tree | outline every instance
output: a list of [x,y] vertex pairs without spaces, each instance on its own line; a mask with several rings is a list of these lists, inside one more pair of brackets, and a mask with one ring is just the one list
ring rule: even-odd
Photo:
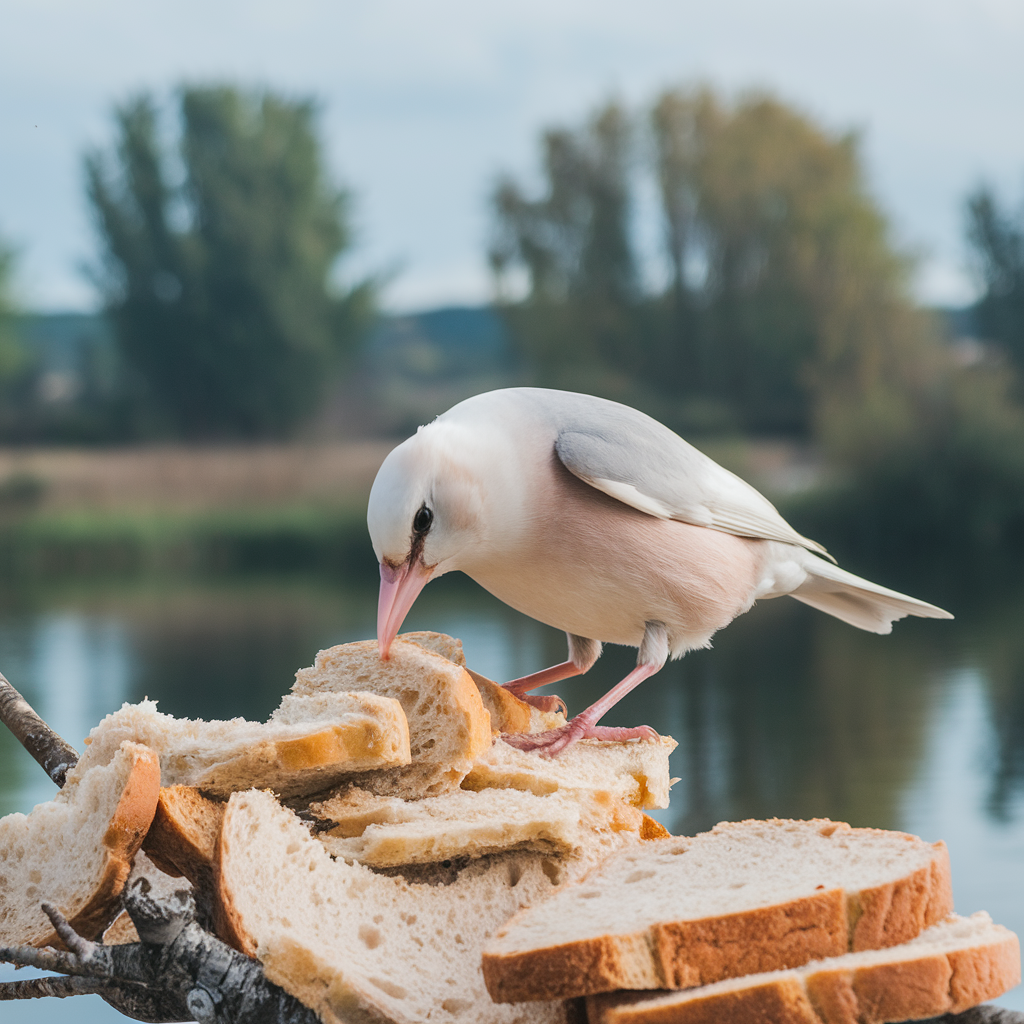
[[17,338],[14,300],[11,293],[11,279],[13,274],[15,255],[14,250],[6,246],[0,238],[0,396],[15,377],[23,364],[23,354]]
[[525,269],[529,279],[529,295],[523,303],[506,306],[526,355],[553,383],[579,383],[581,371],[599,388],[615,387],[608,374],[621,361],[635,334],[634,313],[640,287],[630,234],[632,201],[629,177],[631,125],[622,107],[610,102],[580,130],[550,129],[541,138],[548,193],[540,199],[530,200],[510,177],[500,180],[494,195],[496,221],[490,259],[499,279],[517,263]]
[[[525,267],[530,288],[524,301],[505,304],[523,349],[549,380],[556,365],[566,381],[585,358],[604,363],[607,377],[627,377],[655,410],[680,425],[695,406],[718,408],[718,419],[761,431],[809,434],[836,402],[861,404],[884,389],[900,371],[901,353],[930,329],[916,318],[906,290],[908,264],[891,247],[884,218],[866,192],[854,137],[831,134],[769,95],[753,94],[729,104],[707,89],[666,91],[630,134],[622,109],[609,107],[581,129],[549,131],[544,136],[546,197],[531,201],[507,178],[495,193],[497,268]],[[663,251],[637,251],[633,218],[637,193],[651,184],[658,198]],[[617,120],[615,159],[603,161],[600,128],[613,109]],[[661,265],[666,285],[643,283],[639,266]],[[628,149],[632,137],[645,143],[636,151]],[[615,190],[595,187],[613,180]],[[611,321],[617,330],[600,332]]]
[[1000,208],[990,188],[981,187],[968,199],[967,208],[968,221],[967,238],[973,249],[979,272],[985,291],[974,309],[980,331],[985,338],[1002,346],[1019,370],[1024,368],[1024,211],[1018,222]]
[[105,246],[99,280],[123,358],[144,383],[146,397],[169,426],[188,438],[285,436],[316,409],[327,379],[356,339],[373,297],[369,282],[344,292],[332,285],[331,275],[339,257],[349,246],[348,195],[329,184],[315,128],[314,104],[224,86],[181,89],[180,170],[161,144],[156,102],[143,94],[115,111],[118,138],[115,155],[93,152],[86,157],[87,188]]

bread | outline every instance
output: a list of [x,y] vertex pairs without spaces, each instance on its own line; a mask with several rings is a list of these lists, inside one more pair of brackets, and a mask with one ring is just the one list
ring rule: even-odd
[[517,697],[508,689],[467,667],[461,641],[445,634],[427,631],[401,633],[399,639],[414,643],[434,652],[466,670],[477,686],[484,706],[490,717],[492,733],[512,733],[535,732],[557,728],[565,724],[565,716],[559,713],[543,712]]
[[84,771],[77,767],[70,772],[64,788],[51,801],[37,806],[29,815],[13,813],[0,820],[0,946],[61,945],[50,922],[39,907],[43,901],[53,903],[81,936],[96,940],[119,911],[118,899],[130,871],[132,861],[154,816],[160,784],[159,762],[154,752],[138,744],[124,743],[106,764]]
[[669,771],[669,755],[677,744],[671,737],[661,737],[658,742],[636,740],[621,742],[582,740],[552,759],[536,751],[522,751],[499,740],[477,758],[462,784],[462,788],[480,791],[489,788],[516,789],[542,795],[560,791],[580,792],[599,790],[638,808],[647,809],[668,807],[671,782]]
[[270,723],[260,724],[238,719],[211,722],[179,719],[158,712],[155,703],[147,700],[135,705],[126,704],[91,731],[81,763],[86,767],[106,763],[125,739],[143,743],[158,753],[165,786],[181,784],[199,787],[206,793],[225,797],[234,791],[257,785],[274,789],[284,796],[321,791],[355,772],[409,763],[408,727],[398,702],[374,694],[347,693],[300,699],[292,698]]
[[475,684],[463,668],[422,645],[398,638],[392,644],[387,662],[380,659],[377,641],[366,641],[337,646],[318,653],[314,666],[298,671],[292,694],[306,695],[367,690],[399,701],[409,722],[411,763],[408,767],[363,775],[358,784],[377,793],[412,798],[430,796],[457,789],[475,759],[492,744],[490,720]]
[[312,815],[334,826],[317,835],[331,855],[375,867],[384,867],[435,862],[462,857],[473,858],[508,850],[528,850],[545,853],[566,853],[582,847],[592,832],[629,832],[639,839],[644,826],[642,813],[606,794],[556,792],[547,796],[509,790],[461,791],[413,802],[393,797],[380,797],[357,789],[309,807]]
[[931,845],[903,833],[857,828],[825,820],[795,821],[777,819],[723,824],[695,838],[669,838],[615,853],[582,883],[563,890],[541,906],[524,911],[496,933],[483,952],[483,969],[489,992],[497,1002],[563,998],[621,989],[685,988],[756,972],[799,966],[811,960],[906,942],[953,911],[948,858],[944,843]]
[[157,867],[167,875],[185,878],[204,893],[211,888],[215,849],[223,818],[225,803],[204,797],[197,788],[178,785],[161,789],[153,822],[142,847]]
[[265,792],[236,793],[229,802],[218,850],[219,895],[234,945],[262,961],[267,977],[316,1011],[327,1024],[387,1021],[402,1024],[563,1024],[566,1010],[561,1003],[493,1006],[485,990],[480,970],[480,948],[488,934],[522,906],[550,896],[564,864],[537,854],[509,854],[477,860],[456,874],[450,884],[423,884],[332,859],[295,816]]
[[1020,949],[1015,934],[993,923],[986,913],[978,913],[969,918],[953,917],[926,930],[907,943],[883,950],[852,953],[785,971],[751,975],[681,992],[663,993],[615,993],[587,998],[589,1024],[743,1024],[752,1020],[764,1024],[883,1024],[961,1012],[988,999],[996,998],[1020,981]]

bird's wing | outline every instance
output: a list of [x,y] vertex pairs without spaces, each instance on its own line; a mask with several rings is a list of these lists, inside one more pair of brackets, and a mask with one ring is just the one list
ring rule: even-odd
[[570,401],[558,417],[555,447],[558,457],[571,473],[595,488],[643,512],[664,519],[672,519],[740,536],[791,543],[828,556],[822,546],[796,532],[762,494],[737,476],[722,467],[661,424],[641,412],[619,404],[596,399],[580,402]]

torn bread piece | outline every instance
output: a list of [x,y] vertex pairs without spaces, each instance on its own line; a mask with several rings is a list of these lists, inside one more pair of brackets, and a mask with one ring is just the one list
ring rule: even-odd
[[647,809],[668,807],[671,780],[669,770],[669,755],[677,744],[671,737],[660,737],[657,742],[632,740],[623,742],[583,740],[552,758],[535,751],[521,751],[500,740],[477,758],[462,784],[462,788],[477,791],[490,788],[521,790],[543,795],[559,791],[603,791],[635,807]]
[[0,945],[60,946],[60,942],[39,904],[45,901],[55,905],[78,933],[89,939],[97,939],[119,911],[118,899],[129,874],[133,860],[153,819],[160,785],[159,763],[156,754],[146,747],[126,741],[106,763],[86,771],[77,766],[69,774],[64,788],[51,801],[37,806],[29,815],[14,813],[0,819]]
[[906,943],[883,950],[854,953],[811,963],[797,969],[750,975],[680,992],[616,993],[587,997],[589,1024],[714,1024],[732,1021],[756,1021],[760,1024],[887,1024],[961,1012],[984,1001],[998,997],[1021,981],[1019,942],[1015,933],[993,923],[984,912],[965,918],[953,916]]
[[416,801],[406,801],[396,797],[381,797],[356,788],[326,801],[310,805],[310,812],[329,828],[316,834],[331,855],[375,867],[389,867],[482,856],[510,850],[527,850],[544,853],[566,853],[580,848],[596,833],[628,832],[639,839],[645,827],[642,812],[606,794],[558,792],[545,796],[511,790],[460,791]]
[[930,844],[904,833],[855,828],[826,820],[798,821],[776,819],[722,824],[694,838],[668,838],[613,854],[581,884],[566,888],[544,904],[521,913],[495,934],[483,952],[483,971],[495,1001],[566,998],[619,989],[686,988],[751,973],[799,966],[809,961],[855,951],[899,945],[944,918],[953,910],[948,856],[944,843]]
[[218,850],[219,893],[235,946],[262,961],[267,977],[317,1012],[326,1024],[356,1021],[416,1024],[566,1024],[566,1006],[560,1002],[494,1006],[485,990],[480,969],[480,950],[487,936],[520,907],[550,897],[567,866],[563,861],[536,854],[507,854],[473,861],[446,883],[423,884],[331,858],[302,822],[268,793],[236,793],[229,802]]
[[318,653],[314,666],[298,671],[292,694],[282,705],[296,697],[354,691],[367,691],[399,701],[409,723],[411,763],[406,767],[363,775],[357,784],[378,793],[412,798],[437,795],[457,788],[477,757],[490,747],[492,740],[490,720],[477,688],[464,668],[432,650],[400,638],[393,642],[387,661],[381,661],[377,641],[364,641],[337,646]]
[[169,876],[184,877],[201,892],[210,892],[215,851],[226,803],[206,797],[195,787],[177,785],[161,789],[153,823],[142,846],[157,868]]
[[490,716],[492,733],[513,733],[538,732],[558,728],[567,723],[564,714],[553,712],[543,712],[517,697],[503,686],[472,670],[467,667],[461,641],[445,634],[428,631],[418,631],[400,634],[398,639],[414,643],[434,652],[466,670],[477,686],[484,705]]
[[322,694],[314,698],[292,698],[273,720],[263,725],[240,719],[213,721],[182,719],[160,713],[152,700],[125,706],[105,718],[89,735],[81,762],[84,767],[106,763],[125,739],[146,744],[158,753],[164,784],[197,786],[207,793],[223,797],[255,785],[270,788],[285,796],[321,791],[357,772],[406,764],[410,761],[408,727],[399,702],[373,693]]

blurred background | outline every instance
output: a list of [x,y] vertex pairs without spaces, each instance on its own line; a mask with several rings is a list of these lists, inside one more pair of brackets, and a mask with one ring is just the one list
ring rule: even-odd
[[[366,496],[379,463],[397,441],[464,396],[524,383],[596,393],[645,409],[763,490],[800,531],[821,541],[852,571],[952,610],[955,622],[900,622],[891,637],[868,635],[785,599],[755,608],[703,650],[669,666],[616,707],[608,724],[649,723],[679,739],[669,828],[690,833],[731,817],[826,816],[948,841],[958,905],[1024,931],[1024,67],[1024,8],[1011,0],[789,0],[473,3],[461,0],[325,3],[7,0],[0,54],[0,669],[73,745],[120,702],[150,696],[177,716],[264,718],[320,647],[374,635],[377,572],[364,521]],[[564,637],[503,607],[465,578],[444,578],[425,590],[407,624],[461,636],[472,667],[503,680],[564,659]],[[0,733],[0,812],[25,811],[54,791],[44,774],[7,733]],[[590,675],[558,687],[576,711],[630,669],[633,652],[610,648]],[[120,1019],[92,996],[76,1007],[80,1020]],[[3,1004],[0,1021],[39,1020],[40,1007]]]

